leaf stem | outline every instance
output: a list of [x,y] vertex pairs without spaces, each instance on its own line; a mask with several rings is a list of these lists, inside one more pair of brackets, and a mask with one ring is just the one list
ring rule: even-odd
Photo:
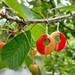
[[14,31],[1,27],[0,28],[0,29],[9,31],[10,32],[14,33]]
[[2,63],[8,68],[8,67],[3,61]]
[[[21,31],[24,33],[27,39],[30,46],[31,51],[32,49],[32,47],[27,36],[27,35],[23,29]],[[33,63],[34,65],[34,57],[32,52],[32,57]],[[35,23],[35,25],[36,25],[36,24]]]
[[12,36],[12,33],[11,33],[10,33],[7,38],[5,42],[5,44],[6,44],[11,34]]

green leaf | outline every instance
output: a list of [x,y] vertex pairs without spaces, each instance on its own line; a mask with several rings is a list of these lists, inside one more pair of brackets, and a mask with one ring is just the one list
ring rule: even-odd
[[72,57],[73,55],[73,53],[72,52],[67,50],[67,54],[65,54],[69,57]]
[[60,36],[57,35],[55,38],[56,42],[59,42],[60,40]]
[[75,30],[74,28],[71,32],[72,36],[75,37]]
[[74,2],[73,0],[72,5],[75,5],[75,1]]
[[71,69],[71,70],[69,74],[70,75],[75,75],[75,68]]
[[24,14],[28,20],[32,20],[33,19],[33,15],[31,10],[27,7],[24,5],[20,4],[21,7]]
[[43,40],[43,44],[46,46],[48,46],[49,42],[49,40],[50,39],[46,38]]
[[74,60],[75,60],[75,57],[71,58]]
[[71,6],[66,6],[58,8],[55,9],[67,10],[71,11],[75,11],[75,5],[69,5]]
[[69,63],[68,68],[71,68],[75,66],[75,64],[70,64]]
[[2,69],[6,67],[2,62],[1,59],[1,50],[0,53],[0,69]]
[[35,25],[32,29],[31,32],[31,33],[33,37],[34,41],[38,41],[37,40],[41,35],[45,34],[45,28],[40,24]]
[[[29,43],[31,40],[30,41],[31,38],[30,31],[28,31],[26,32],[27,36],[23,33],[18,34],[18,35],[5,45],[3,47],[1,51],[1,58],[4,63],[11,69],[16,69],[21,66],[21,65],[25,59],[29,51],[30,47]],[[28,38],[27,39],[27,37],[28,37]],[[28,41],[28,39],[29,39],[29,40]]]
[[62,16],[64,15],[60,14],[56,14],[55,16],[57,17]]
[[41,17],[35,13],[33,12],[32,11],[33,17],[33,19],[41,19]]
[[[33,64],[33,61],[30,57],[26,57],[25,62],[28,68],[29,68],[30,65]],[[33,75],[41,75],[41,72],[39,66],[38,68],[38,72],[35,74]]]
[[56,9],[57,8],[61,7],[66,6],[61,3],[60,3],[56,5]]
[[41,14],[41,9],[38,7],[35,7],[33,8],[30,9],[36,12]]
[[19,15],[25,19],[26,19],[26,17],[23,12],[20,5],[17,0],[3,0],[7,5],[17,12],[18,12]]
[[[38,38],[39,38],[41,35],[45,34],[45,27],[42,24],[37,24],[34,26],[34,24],[29,25],[29,27],[27,28],[27,30],[30,30],[33,38],[33,37],[34,41],[37,41]],[[30,30],[31,29],[31,30]]]
[[11,24],[5,23],[5,26],[8,26],[9,28],[14,29],[15,26],[16,28],[17,24],[18,23],[14,22]]

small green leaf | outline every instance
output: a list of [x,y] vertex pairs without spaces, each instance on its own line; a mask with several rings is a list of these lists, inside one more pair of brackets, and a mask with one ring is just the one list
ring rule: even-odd
[[57,8],[55,9],[67,10],[71,11],[75,11],[75,5],[68,5],[70,6],[59,7],[61,8]]
[[38,7],[35,7],[33,8],[30,9],[36,12],[41,14],[41,9]]
[[58,42],[60,41],[60,36],[57,35],[55,38],[55,41]]
[[71,68],[75,66],[75,64],[70,64],[69,63],[68,68]]
[[7,5],[17,12],[18,12],[19,15],[25,19],[26,19],[26,17],[23,12],[20,5],[17,0],[3,0]]
[[26,19],[31,20],[33,19],[33,15],[32,12],[27,6],[20,4],[21,7],[23,12],[26,17]]
[[49,40],[50,39],[46,38],[43,40],[43,44],[46,46],[48,46],[49,42]]
[[33,17],[33,19],[41,19],[41,17],[35,13],[33,12],[32,11]]
[[27,30],[32,29],[30,30],[33,38],[35,42],[36,42],[39,37],[44,34],[45,34],[45,27],[41,24],[36,24],[34,27],[34,24],[32,25],[33,24],[29,25],[29,28],[28,26]]
[[74,2],[73,0],[72,5],[75,5],[75,1]]
[[[30,65],[33,64],[33,61],[30,57],[26,57],[25,62],[28,68],[29,68]],[[41,75],[41,72],[39,66],[38,68],[38,72],[35,74],[33,75]]]
[[[29,51],[30,47],[29,43],[31,40],[30,41],[31,37],[30,31],[28,31],[26,32],[27,36],[23,33],[21,33],[18,35],[5,45],[3,47],[1,51],[1,58],[4,63],[11,69],[16,69],[21,66],[21,65],[26,57]],[[28,37],[28,38],[27,39],[27,37]],[[28,41],[28,39],[29,39],[29,40]]]
[[73,55],[74,54],[70,51],[67,51],[67,55],[68,57],[72,57]]
[[56,9],[57,8],[61,7],[66,6],[61,3],[60,3],[56,5]]
[[69,74],[70,75],[75,75],[75,68],[71,69],[71,70]]
[[62,16],[64,15],[60,14],[56,14],[55,16],[57,17]]
[[71,58],[74,60],[75,60],[75,57]]

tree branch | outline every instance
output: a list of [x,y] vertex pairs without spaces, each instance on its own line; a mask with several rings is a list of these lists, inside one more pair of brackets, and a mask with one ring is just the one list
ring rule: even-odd
[[59,22],[60,24],[65,27],[71,31],[72,31],[72,29],[68,27],[60,21]]
[[[0,14],[2,17],[7,19],[8,20],[14,21],[18,23],[22,23],[24,25],[35,23],[42,23],[55,22],[63,19],[66,18],[70,17],[75,15],[75,12],[70,14],[65,15],[60,17],[50,18],[46,19],[42,19],[30,20],[21,19],[12,17],[8,15],[1,12],[0,13]],[[63,26],[64,26],[64,25],[63,24]]]

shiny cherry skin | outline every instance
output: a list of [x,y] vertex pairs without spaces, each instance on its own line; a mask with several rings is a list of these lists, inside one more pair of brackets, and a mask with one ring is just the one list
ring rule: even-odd
[[37,53],[36,49],[32,47],[33,48],[29,50],[29,54],[32,56],[35,56]]
[[35,64],[31,64],[29,67],[30,72],[33,74],[37,73],[38,69],[38,66]]
[[2,48],[5,44],[6,43],[0,42],[0,51]]

